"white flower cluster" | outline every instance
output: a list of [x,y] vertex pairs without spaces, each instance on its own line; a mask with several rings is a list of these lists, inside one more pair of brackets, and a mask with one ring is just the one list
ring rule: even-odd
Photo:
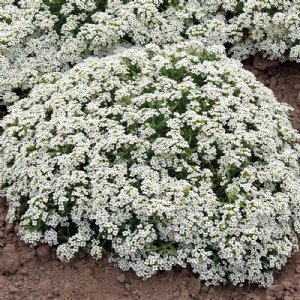
[[133,45],[145,45],[149,43],[155,43],[159,45],[168,44],[181,41],[188,38],[200,40],[209,45],[222,43],[228,47],[228,53],[236,58],[242,59],[259,51],[270,58],[288,59],[300,62],[300,0],[246,0],[242,1],[238,0],[132,0],[88,0],[84,1],[66,0],[24,0],[20,1],[2,0],[0,8],[0,96],[5,103],[11,103],[26,96],[33,86],[39,83],[52,83],[60,77],[60,72],[64,72],[77,63],[90,56],[102,57]]
[[291,60],[300,62],[300,0],[246,0],[242,1],[238,0],[198,0],[201,4],[201,8],[205,17],[200,18],[197,25],[193,25],[187,30],[189,35],[198,38],[206,40],[210,44],[212,39],[227,45],[229,54],[238,59],[244,59],[258,52],[262,53],[270,59]]
[[3,20],[0,25],[0,94],[6,103],[14,102],[20,97],[26,96],[31,88],[39,83],[53,82],[59,77],[59,72],[63,72],[91,55],[104,56],[131,45],[144,45],[150,42],[160,44],[176,42],[183,39],[181,35],[184,30],[184,24],[188,16],[183,7],[185,0],[175,1],[173,6],[172,1],[154,0],[139,0],[131,1],[119,0],[81,1],[69,0],[65,1],[55,0],[26,0],[18,1],[18,7],[13,0],[5,0],[0,9],[0,19]]
[[252,74],[244,70],[239,62],[226,57],[224,49],[218,46],[205,47],[199,41],[189,41],[161,48],[153,44],[140,48],[131,48],[121,53],[102,58],[90,57],[63,74],[54,83],[48,82],[34,86],[29,96],[18,101],[10,107],[11,113],[4,118],[2,125],[5,130],[0,139],[1,169],[0,183],[8,200],[10,221],[20,220],[20,231],[22,239],[31,244],[42,242],[57,246],[57,253],[61,259],[69,260],[81,249],[85,249],[98,259],[107,248],[112,252],[111,260],[125,270],[131,268],[140,276],[149,277],[158,270],[169,270],[175,265],[185,266],[189,263],[201,278],[210,283],[231,282],[235,284],[247,282],[267,285],[272,282],[274,271],[280,269],[297,246],[297,236],[300,232],[300,181],[298,161],[300,150],[296,142],[298,135],[289,122],[287,106],[277,102],[271,91],[258,82]]

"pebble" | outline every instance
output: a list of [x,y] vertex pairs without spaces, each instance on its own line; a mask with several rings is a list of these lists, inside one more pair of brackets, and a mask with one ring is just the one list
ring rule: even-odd
[[19,234],[20,226],[19,225],[15,225],[13,229],[16,235],[17,234],[18,235]]
[[289,290],[291,287],[292,283],[288,281],[284,281],[283,280],[282,285],[285,290]]
[[300,90],[300,84],[298,83],[294,85],[294,89],[299,90]]
[[14,287],[16,286],[10,285],[12,286],[8,286],[10,287],[8,288],[11,293],[17,293],[18,292],[18,288]]
[[36,254],[36,250],[33,248],[27,248],[29,249],[25,249],[27,250],[23,252],[22,253],[20,257],[20,260],[21,264],[24,264],[34,259],[34,258]]
[[175,298],[178,298],[180,296],[180,292],[179,291],[175,291],[173,294],[174,299]]
[[6,223],[5,229],[6,233],[9,233],[13,231],[14,225],[13,223]]
[[138,297],[139,297],[139,291],[136,289],[132,292],[133,296]]
[[0,257],[0,273],[7,274],[14,274],[18,269],[20,265],[20,263],[19,254],[16,252],[15,247],[13,244],[8,244],[3,248],[2,253],[2,255]]
[[43,280],[39,283],[39,289],[43,291],[48,291],[50,288],[51,290],[52,284],[50,279],[45,279]]
[[[297,283],[293,285],[293,289],[298,292],[300,291],[300,284]],[[299,295],[299,297],[300,297],[300,296]]]
[[42,262],[46,262],[50,260],[51,256],[51,250],[49,246],[47,245],[42,245],[40,246],[36,249],[36,251],[37,255]]
[[56,295],[60,295],[60,289],[57,287],[53,289],[53,294]]
[[21,269],[20,272],[21,275],[27,275],[28,271],[27,273],[26,269]]
[[124,273],[120,273],[122,274],[117,275],[117,281],[121,283],[124,283],[126,281],[126,277]]
[[209,286],[205,285],[203,285],[202,290],[204,292],[208,292],[210,288]]

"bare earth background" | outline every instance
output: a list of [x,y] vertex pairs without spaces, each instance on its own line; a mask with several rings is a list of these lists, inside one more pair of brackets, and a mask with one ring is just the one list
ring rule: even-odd
[[[68,264],[60,262],[55,256],[55,250],[43,245],[38,247],[31,248],[23,244],[17,236],[18,226],[5,223],[6,207],[5,199],[0,199],[0,299],[8,300],[15,299],[29,299],[36,300],[50,299],[95,300],[131,300],[135,299],[148,300],[227,300],[231,299],[246,300],[280,299],[287,300],[300,300],[300,252],[296,253],[285,267],[276,277],[274,284],[267,289],[262,289],[255,286],[236,287],[227,285],[226,286],[208,287],[203,282],[199,282],[196,276],[188,269],[177,268],[170,272],[162,272],[145,281],[141,280],[131,272],[123,272],[108,263],[106,258],[99,261],[92,260],[83,254],[75,261]],[[295,109],[291,114],[294,127],[300,130],[300,64],[271,62],[263,59],[258,55],[253,59],[245,61],[245,68],[254,73],[258,79],[271,88],[279,100],[290,104]]]

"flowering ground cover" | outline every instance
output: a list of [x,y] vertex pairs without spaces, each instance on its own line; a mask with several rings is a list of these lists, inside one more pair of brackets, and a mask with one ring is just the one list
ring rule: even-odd
[[[239,287],[228,284],[216,286],[212,285],[208,286],[197,279],[197,274],[192,273],[191,268],[174,268],[170,271],[158,272],[146,280],[136,276],[133,271],[125,272],[107,262],[106,254],[99,260],[93,259],[81,252],[77,258],[69,263],[63,262],[57,258],[55,246],[40,245],[33,247],[21,241],[17,234],[19,226],[16,222],[14,226],[5,219],[7,208],[5,199],[0,199],[0,299],[25,299],[30,298],[66,299],[79,300],[88,298],[93,299],[118,300],[146,299],[151,300],[165,299],[174,300],[197,300],[201,299],[220,300],[253,300],[298,299],[300,295],[300,252],[295,253],[292,258],[288,259],[288,263],[276,274],[274,283],[266,288],[259,288],[255,285]],[[300,70],[298,65],[294,63],[274,64],[260,59],[256,56],[253,63],[252,59],[247,61],[245,68],[251,70],[259,80],[272,89],[278,99],[288,103],[293,106],[292,117],[293,126],[299,130],[300,96]],[[263,66],[264,71],[260,71]]]
[[299,61],[300,57],[300,7],[299,0],[262,0],[229,1],[193,0],[96,0],[79,1],[69,0],[25,0],[19,1],[1,0],[0,17],[2,21],[0,27],[0,92],[7,103],[13,102],[26,95],[35,84],[51,80],[80,61],[92,55],[103,56],[120,51],[133,45],[144,45],[152,42],[160,45],[180,42],[187,38],[200,40],[209,45],[216,43],[226,45],[228,54],[241,60],[260,51],[267,57],[274,59]]
[[300,191],[298,134],[289,121],[289,106],[278,103],[271,91],[262,84],[236,60],[227,57],[226,53],[242,59],[260,50],[271,58],[297,59],[298,27],[297,3],[293,1],[268,2],[256,1],[217,2],[203,1],[141,1],[4,1],[1,12],[3,21],[0,34],[2,98],[8,105],[9,114],[1,122],[4,131],[1,137],[1,185],[8,202],[8,220],[20,222],[20,237],[29,244],[46,243],[57,248],[57,254],[63,260],[71,260],[83,249],[97,259],[108,250],[111,254],[110,260],[124,270],[133,269],[137,275],[146,278],[161,270],[169,270],[175,266],[190,267],[208,283],[257,283],[263,286],[272,284],[274,272],[281,268],[296,249],[300,225]]

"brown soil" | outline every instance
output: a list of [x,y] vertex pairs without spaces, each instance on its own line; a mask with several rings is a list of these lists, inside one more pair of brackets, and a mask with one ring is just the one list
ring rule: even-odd
[[[267,289],[263,289],[253,286],[237,287],[227,286],[208,287],[203,282],[199,282],[195,275],[188,269],[177,268],[170,272],[162,272],[145,281],[141,280],[131,272],[123,272],[108,263],[106,258],[99,261],[92,260],[83,254],[75,261],[68,264],[60,262],[55,256],[55,250],[43,245],[32,248],[23,244],[17,236],[18,226],[14,226],[5,222],[5,200],[0,198],[0,299],[46,299],[121,300],[125,299],[158,300],[178,299],[182,300],[203,299],[239,299],[252,300],[269,299],[300,300],[300,252],[296,253],[285,267],[276,277],[274,284]],[[260,56],[256,57],[245,62],[245,68],[253,72],[263,83],[271,88],[279,100],[286,102],[293,106],[292,119],[294,127],[300,130],[300,73],[300,65],[289,63],[280,64],[276,62],[270,62],[263,60]]]

